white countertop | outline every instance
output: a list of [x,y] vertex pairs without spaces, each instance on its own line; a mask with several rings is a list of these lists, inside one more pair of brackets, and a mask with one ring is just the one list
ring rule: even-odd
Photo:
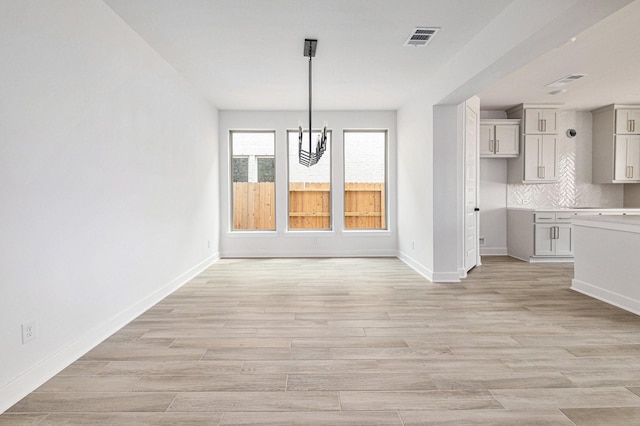
[[612,213],[621,212],[619,213],[632,212],[636,212],[640,213],[640,208],[623,208],[621,207],[617,208],[595,207],[582,208],[578,207],[507,207],[508,210],[518,210],[536,212],[555,212],[559,211],[574,212],[581,212],[586,214],[590,211],[603,211]]
[[572,221],[573,225],[577,226],[596,228],[634,233],[640,233],[640,215],[583,215],[575,217]]
[[636,225],[640,225],[640,215],[584,215],[573,220],[578,221],[592,221],[606,223],[616,223]]

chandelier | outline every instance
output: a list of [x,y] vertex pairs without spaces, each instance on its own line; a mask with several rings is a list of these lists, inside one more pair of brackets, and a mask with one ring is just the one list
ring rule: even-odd
[[318,163],[326,149],[327,131],[326,123],[323,129],[316,141],[315,150],[311,150],[313,146],[312,141],[312,59],[315,55],[317,40],[313,39],[305,39],[304,50],[304,56],[309,58],[309,81],[308,85],[309,89],[309,104],[308,117],[309,121],[308,140],[308,150],[303,149],[303,129],[301,123],[299,126],[299,132],[298,136],[299,146],[299,163],[305,166],[309,167]]

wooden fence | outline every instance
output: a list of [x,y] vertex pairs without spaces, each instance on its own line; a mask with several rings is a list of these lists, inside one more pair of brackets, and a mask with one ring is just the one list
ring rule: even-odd
[[273,182],[233,182],[233,211],[234,215],[233,226],[233,230],[275,230],[275,191]]
[[[234,214],[233,229],[240,230],[275,230],[275,197],[274,182],[260,183],[235,182],[233,186],[233,210]],[[300,183],[289,183],[289,229],[330,229],[331,225],[330,216],[330,187],[328,183]],[[345,188],[345,229],[382,229],[386,227],[385,201],[384,183],[346,183]]]
[[345,186],[345,229],[382,229],[386,228],[385,208],[386,204],[385,197],[384,184],[380,183],[347,183]]

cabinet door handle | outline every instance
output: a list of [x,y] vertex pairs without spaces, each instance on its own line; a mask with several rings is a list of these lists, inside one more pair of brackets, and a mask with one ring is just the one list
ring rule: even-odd
[[498,153],[500,151],[499,146],[500,148],[499,141],[500,140],[495,140],[496,148],[496,153]]
[[538,169],[538,177],[542,179],[546,178],[545,177],[545,166],[539,166]]
[[543,126],[542,121],[544,120],[540,119],[538,121],[538,129],[539,131],[543,131]]
[[633,178],[634,176],[634,166],[629,166],[630,168],[630,178]]
[[631,128],[632,126],[631,132],[635,133],[635,120],[631,120]]
[[489,150],[492,154],[494,151],[494,142],[493,140],[489,140]]
[[545,132],[547,131],[547,127],[546,123],[547,121],[545,118],[543,121],[543,131]]

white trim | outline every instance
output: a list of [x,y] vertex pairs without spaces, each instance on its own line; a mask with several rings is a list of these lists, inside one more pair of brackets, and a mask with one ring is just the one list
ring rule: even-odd
[[247,250],[226,250],[221,253],[221,258],[294,258],[299,257],[314,258],[345,257],[397,257],[397,251],[390,249],[349,249],[339,250],[333,249],[323,250],[316,248],[311,248],[304,250],[297,249],[295,250],[275,250],[269,249]]
[[571,257],[535,257],[531,256],[529,260],[530,263],[573,263],[575,258]]
[[640,315],[640,301],[602,288],[577,279],[572,279],[572,284],[570,288],[575,291],[594,298],[638,315]]
[[480,255],[483,256],[508,256],[507,247],[481,247],[480,250]]
[[530,262],[530,258],[525,258],[517,256],[513,254],[507,253],[508,256],[518,260],[520,260],[524,262]]
[[433,274],[433,282],[452,283],[460,283],[463,276],[461,276],[460,272],[438,272]]
[[432,271],[414,259],[404,253],[400,251],[397,255],[398,258],[422,276],[431,282],[433,282],[433,271]]
[[28,370],[14,378],[0,389],[0,415],[31,392],[74,362],[79,358],[144,312],[181,287],[214,263],[220,258],[217,252],[177,277],[155,292],[121,312],[108,319],[101,324],[84,333],[72,342],[38,363]]

